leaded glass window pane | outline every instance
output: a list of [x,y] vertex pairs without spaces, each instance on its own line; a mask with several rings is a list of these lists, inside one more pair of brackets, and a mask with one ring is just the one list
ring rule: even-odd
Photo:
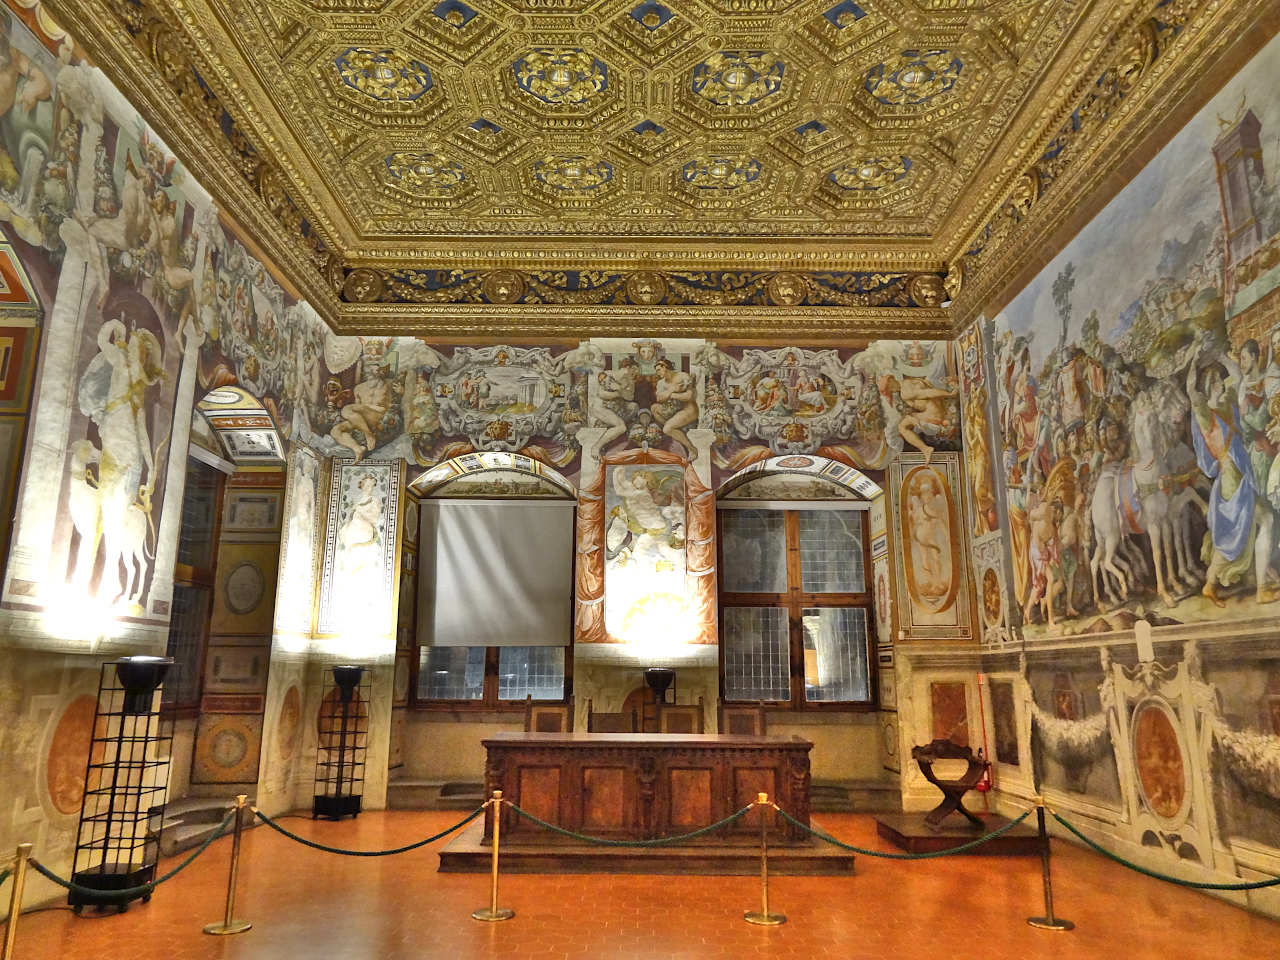
[[420,647],[420,663],[418,693],[419,699],[450,700],[482,700],[486,647]]
[[724,646],[724,695],[726,700],[748,700],[785,701],[790,699],[788,618],[786,610],[778,607],[724,607],[722,613],[722,642]]
[[499,689],[498,696],[500,700],[522,700],[530,696],[535,700],[562,700],[564,696],[564,661],[565,651],[564,647],[529,646],[525,647],[499,647]]
[[166,655],[174,659],[175,663],[166,676],[162,690],[162,702],[166,705],[192,705],[198,700],[202,667],[202,641],[209,614],[211,591],[210,587],[176,584],[173,589],[172,604]]
[[866,701],[870,699],[866,609],[861,607],[804,608],[802,616],[805,668],[805,699],[810,702]]
[[781,593],[787,590],[785,517],[782,512],[762,510],[728,510],[721,513],[721,527],[723,566],[720,573],[725,592]]
[[863,566],[862,521],[861,513],[857,511],[832,510],[828,511],[806,511],[799,513],[798,518],[802,589],[806,593],[862,593],[866,590]]
[[198,568],[212,568],[214,561],[214,533],[218,503],[219,471],[190,457],[187,462],[187,469],[181,513],[181,529],[177,551],[177,561]]

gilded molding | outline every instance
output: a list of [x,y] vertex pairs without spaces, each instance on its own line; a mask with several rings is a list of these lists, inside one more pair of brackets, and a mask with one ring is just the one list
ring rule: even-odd
[[[300,237],[297,206],[276,192],[281,180],[232,123],[230,137],[218,126],[222,115],[216,96],[197,80],[192,82],[190,60],[175,31],[139,7],[125,24],[99,0],[71,3],[61,0],[44,3],[56,20],[77,25],[72,37],[97,64],[128,64],[128,68],[108,72],[113,82],[218,201],[223,213],[239,223],[254,244],[271,251],[274,263],[322,315],[332,316],[338,300],[320,272],[330,259],[322,239],[313,230]],[[282,212],[280,218],[271,214],[273,205]],[[209,125],[199,122],[197,117],[209,117]],[[176,89],[169,80],[177,76]]]
[[950,337],[951,324],[947,311],[941,308],[791,307],[740,306],[727,315],[722,306],[667,305],[601,307],[575,304],[352,304],[344,304],[333,327],[336,333],[386,336],[413,335],[444,341],[482,336],[487,339],[514,337],[585,338],[599,336],[633,336],[638,329],[652,336],[704,337],[708,338],[802,342],[842,342],[860,339],[934,339]]
[[362,265],[343,274],[336,267],[330,281],[342,288],[342,300],[351,303],[418,303],[422,304],[525,303],[599,305],[652,305],[864,307],[901,308],[938,307],[943,298],[943,279],[939,273],[913,274],[887,272],[701,271],[626,271],[538,270],[526,272],[508,269],[484,270],[403,268],[385,271]]

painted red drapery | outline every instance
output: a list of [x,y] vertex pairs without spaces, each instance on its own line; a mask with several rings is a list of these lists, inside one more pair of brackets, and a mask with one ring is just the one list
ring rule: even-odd
[[608,633],[604,616],[605,573],[604,569],[605,549],[604,497],[606,468],[614,466],[652,464],[680,465],[684,472],[685,493],[686,563],[685,591],[689,614],[693,622],[690,643],[713,644],[717,642],[717,604],[715,570],[715,493],[703,484],[689,461],[674,453],[636,448],[603,456],[595,476],[580,487],[577,507],[575,643],[623,642]]

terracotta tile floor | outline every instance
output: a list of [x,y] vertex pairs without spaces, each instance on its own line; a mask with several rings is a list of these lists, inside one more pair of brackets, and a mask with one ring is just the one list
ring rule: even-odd
[[[124,915],[79,919],[60,909],[22,918],[14,960],[113,958],[140,960],[323,958],[599,958],[810,957],[853,958],[922,957],[1033,960],[1037,958],[1259,958],[1280,956],[1280,924],[1202,895],[1136,875],[1081,849],[1055,843],[1055,904],[1078,928],[1069,934],[1033,930],[1023,921],[1042,909],[1038,859],[966,856],[911,863],[858,858],[858,874],[848,878],[774,877],[770,905],[790,917],[782,927],[762,928],[743,923],[742,911],[758,908],[759,879],[741,877],[509,876],[501,883],[500,904],[516,909],[515,919],[497,924],[475,922],[469,913],[488,902],[488,876],[437,874],[435,847],[389,858],[342,858],[303,847],[261,827],[245,835],[238,916],[254,921],[250,932],[225,939],[201,934],[202,924],[221,919],[229,840],[221,840],[184,873]],[[441,829],[458,818],[453,812],[387,812],[336,824],[289,818],[289,829],[334,845],[367,848],[399,845]],[[823,815],[818,821],[838,836],[863,846],[879,847],[869,816]]]

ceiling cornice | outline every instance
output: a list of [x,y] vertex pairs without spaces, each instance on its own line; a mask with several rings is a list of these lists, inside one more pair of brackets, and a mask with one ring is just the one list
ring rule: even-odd
[[138,7],[132,24],[123,24],[110,4],[99,0],[42,0],[52,16],[67,27],[73,38],[143,117],[215,201],[223,214],[232,219],[260,250],[270,251],[273,263],[328,323],[335,319],[339,305],[336,289],[326,281],[322,267],[330,258],[324,238],[300,235],[298,210],[278,197],[280,177],[269,159],[258,154],[252,143],[238,153],[231,138],[212,135],[200,115],[209,116],[215,130],[224,108],[216,94],[196,84],[191,57],[179,31],[145,7]]
[[1103,63],[1132,21],[1145,16],[1157,0],[1106,0],[1084,4],[1057,56],[1042,65],[1043,74],[1037,85],[1041,95],[1027,99],[1006,126],[1003,135],[993,148],[985,168],[986,176],[970,190],[963,204],[957,204],[937,232],[937,250],[947,261],[963,252],[968,241],[1010,192],[1016,179],[1040,152],[1081,98],[1082,92],[1103,69]]
[[[1126,29],[1109,45],[1106,66],[1081,85],[1055,128],[1039,144],[1037,162],[1019,175],[985,224],[953,252],[952,262],[961,262],[966,286],[951,308],[957,332],[981,314],[993,317],[1075,236],[1280,29],[1280,8],[1271,0],[1228,0],[1200,5],[1174,0],[1158,9],[1153,3],[1128,20]],[[1101,119],[1081,126],[1068,140],[1065,162],[1060,155],[1055,169],[1044,160],[1045,148],[1075,112],[1099,108],[1106,109]],[[1157,12],[1178,28],[1175,36],[1167,37],[1145,64],[1135,56],[1151,42],[1151,13]],[[1097,79],[1127,74],[1127,91],[1121,96],[1099,94]],[[992,238],[976,256],[970,251],[985,232]]]
[[399,335],[429,335],[446,339],[480,335],[503,337],[515,332],[534,337],[631,336],[639,329],[655,336],[688,336],[712,339],[766,339],[772,342],[824,341],[889,338],[894,339],[949,339],[953,325],[945,308],[796,308],[737,306],[730,313],[722,306],[635,306],[515,304],[458,305],[344,304],[334,331],[340,334]]

